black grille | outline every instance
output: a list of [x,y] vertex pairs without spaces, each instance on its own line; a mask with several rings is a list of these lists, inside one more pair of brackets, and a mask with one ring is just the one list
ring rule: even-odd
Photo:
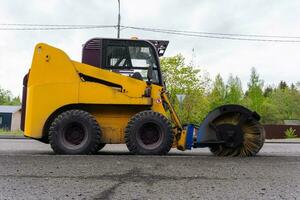
[[101,49],[101,43],[99,39],[94,39],[92,40],[91,40],[85,45],[85,49]]

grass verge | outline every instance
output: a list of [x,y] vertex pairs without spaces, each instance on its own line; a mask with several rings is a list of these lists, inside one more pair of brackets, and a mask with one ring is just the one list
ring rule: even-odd
[[9,131],[4,129],[0,129],[0,135],[4,135],[15,136],[23,136],[23,131],[20,130],[16,131]]

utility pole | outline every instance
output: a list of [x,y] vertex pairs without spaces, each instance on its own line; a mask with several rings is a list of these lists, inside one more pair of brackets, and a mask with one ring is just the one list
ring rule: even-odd
[[118,28],[117,32],[118,30],[117,34],[117,38],[120,38],[120,24],[121,20],[120,9],[120,0],[118,0],[118,21],[117,30]]

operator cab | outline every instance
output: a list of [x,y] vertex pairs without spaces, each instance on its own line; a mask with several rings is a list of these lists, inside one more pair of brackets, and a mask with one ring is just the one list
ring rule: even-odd
[[147,81],[149,80],[149,71],[151,74],[151,82],[155,84],[162,85],[162,81],[160,68],[159,61],[159,56],[163,56],[168,44],[168,41],[141,40],[129,39],[111,39],[95,38],[86,42],[83,48],[82,59],[82,63],[88,64],[97,67],[108,70],[138,79],[140,80]]

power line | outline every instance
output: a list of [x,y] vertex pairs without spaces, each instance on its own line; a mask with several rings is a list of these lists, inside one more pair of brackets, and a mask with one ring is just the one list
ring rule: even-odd
[[30,24],[24,23],[0,23],[0,26],[27,26],[25,27],[29,26],[46,27],[78,27],[78,26],[82,27],[99,26],[117,26],[115,25],[107,25],[91,24],[83,24],[85,25],[81,24],[36,24],[28,23]]
[[[0,27],[0,30],[7,30],[22,31],[41,30],[66,30],[83,29],[92,29],[111,28],[116,28],[116,26],[114,25],[41,25],[43,26],[36,24],[14,24],[5,24],[7,26],[16,26],[14,27]],[[0,24],[0,26],[3,25],[3,24]]]
[[[172,31],[167,29],[159,29],[147,28],[128,26],[121,26],[125,28],[139,30],[151,32],[155,32],[169,34],[176,35],[189,36],[205,38],[221,39],[232,40],[241,40],[248,41],[267,42],[280,42],[299,43],[300,41],[300,40],[293,40],[273,39],[265,39],[255,38],[238,37],[234,37],[234,35],[230,34],[222,34],[225,35],[229,35],[227,36],[217,35],[213,35],[213,33],[210,33],[210,35],[205,34],[200,32],[180,31],[174,30],[176,31]],[[292,37],[288,36],[287,39],[288,37],[293,38],[300,38],[300,37]],[[265,36],[263,37],[273,37],[271,36],[263,35]],[[253,37],[255,36],[258,37],[258,35],[250,35]],[[279,37],[284,38],[284,36],[276,36]],[[234,34],[237,35],[243,35],[241,34]]]
[[38,31],[49,30],[67,30],[84,29],[92,29],[109,28],[116,28],[116,26],[112,26],[108,27],[57,27],[53,28],[49,27],[45,28],[0,28],[0,30],[6,31],[4,30],[20,31],[29,31],[34,30]]
[[257,37],[274,38],[288,38],[292,39],[292,38],[296,39],[300,39],[300,36],[292,36],[274,35],[265,35],[249,34],[245,34],[227,33],[210,32],[206,32],[188,31],[184,30],[166,29],[151,28],[141,27],[129,26],[125,26],[123,27],[134,29],[140,29],[138,30],[144,29],[156,31],[164,31],[178,33],[198,34],[209,35],[214,35],[231,36],[249,37]]
[[228,40],[253,41],[260,42],[276,42],[295,43],[299,43],[300,40],[292,40],[295,39],[300,39],[300,36],[294,36],[272,35],[245,34],[227,33],[205,32],[190,31],[184,30],[166,29],[152,28],[131,26],[115,25],[90,25],[84,24],[86,25],[80,24],[76,25],[72,24],[35,24],[13,23],[0,23],[0,31],[6,31],[10,30],[15,31],[33,31],[38,30],[36,31],[51,30],[63,30],[86,29],[92,29],[115,28],[123,28],[120,30],[129,29],[138,30],[142,31],[162,33],[175,35],[196,37],[205,38],[219,39]]

